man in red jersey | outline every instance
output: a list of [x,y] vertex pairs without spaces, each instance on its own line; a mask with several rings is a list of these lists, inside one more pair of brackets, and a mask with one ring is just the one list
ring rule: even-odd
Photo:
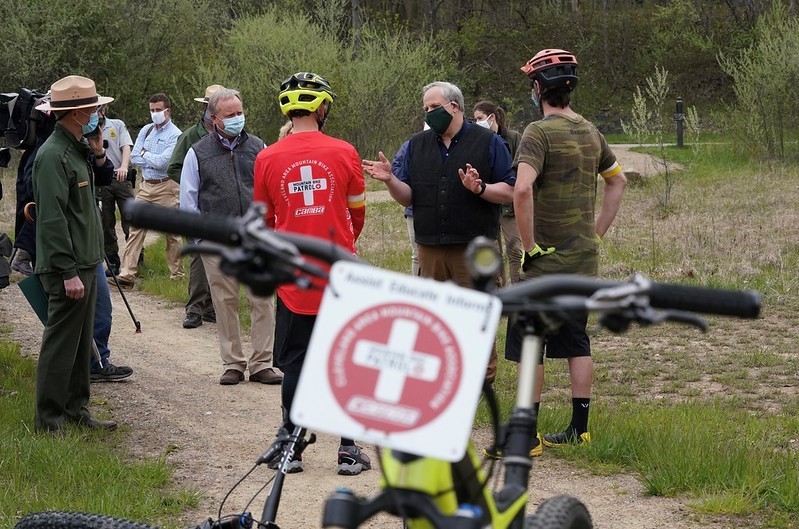
[[[254,200],[267,204],[266,222],[277,231],[288,231],[323,238],[355,252],[355,242],[363,226],[365,215],[365,185],[358,153],[351,144],[321,133],[335,96],[324,78],[310,72],[298,72],[280,85],[279,101],[281,110],[292,122],[292,133],[258,154],[255,165]],[[285,428],[290,432],[294,427],[289,414],[312,331],[322,298],[322,288],[300,289],[293,284],[277,288],[275,344],[275,362],[283,372],[282,395]],[[355,475],[371,468],[370,460],[351,440],[342,438],[338,454],[338,474]],[[302,460],[294,460],[290,466],[289,472],[302,471]],[[274,460],[269,467],[277,466]]]

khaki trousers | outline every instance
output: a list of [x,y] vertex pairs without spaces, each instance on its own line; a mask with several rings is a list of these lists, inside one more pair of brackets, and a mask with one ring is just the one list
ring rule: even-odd
[[[418,249],[420,276],[434,279],[438,281],[446,281],[450,280],[462,287],[471,288],[471,277],[465,259],[466,244],[440,245],[431,245],[417,244]],[[485,378],[492,383],[496,376],[497,366],[497,355],[496,346],[494,345],[491,352]]]
[[217,256],[202,255],[202,260],[216,313],[218,334],[220,343],[220,355],[225,370],[234,369],[243,373],[248,368],[251,376],[273,365],[274,332],[275,324],[275,306],[273,297],[266,298],[255,296],[248,286],[244,286],[251,310],[251,339],[253,351],[248,362],[242,351],[238,310],[240,284],[238,280],[221,272],[219,268],[221,258]]
[[[179,185],[174,181],[170,179],[159,183],[153,183],[143,180],[135,200],[175,208],[179,208]],[[121,266],[119,276],[128,279],[133,279],[137,272],[139,255],[143,247],[148,230],[131,226],[129,234],[121,260]],[[166,258],[171,277],[175,278],[183,276],[183,264],[179,253],[182,243],[181,237],[173,234],[165,234],[166,242]]]
[[[521,264],[522,255],[523,251],[519,232],[515,217],[500,216],[500,230],[502,241],[499,246],[500,252],[503,258],[503,265],[501,272],[502,284],[505,286],[516,283],[520,280]],[[504,263],[506,260],[508,264],[510,284],[506,275]]]

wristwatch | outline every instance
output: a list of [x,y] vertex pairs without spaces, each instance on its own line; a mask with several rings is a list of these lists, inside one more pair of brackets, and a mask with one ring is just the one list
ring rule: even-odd
[[479,196],[483,195],[486,190],[487,186],[487,184],[486,183],[481,181],[481,187],[480,191],[475,195]]

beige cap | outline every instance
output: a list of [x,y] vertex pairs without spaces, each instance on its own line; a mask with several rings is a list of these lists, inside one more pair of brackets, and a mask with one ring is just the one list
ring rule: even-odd
[[208,103],[210,96],[216,92],[225,88],[224,86],[217,84],[208,86],[205,90],[205,96],[201,98],[194,98],[195,101],[203,103]]

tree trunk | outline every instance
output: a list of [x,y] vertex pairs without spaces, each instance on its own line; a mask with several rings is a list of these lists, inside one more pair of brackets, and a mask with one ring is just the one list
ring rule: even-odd
[[353,52],[356,57],[359,53],[362,45],[361,38],[363,22],[361,12],[361,4],[360,0],[351,0],[351,24],[353,39]]

